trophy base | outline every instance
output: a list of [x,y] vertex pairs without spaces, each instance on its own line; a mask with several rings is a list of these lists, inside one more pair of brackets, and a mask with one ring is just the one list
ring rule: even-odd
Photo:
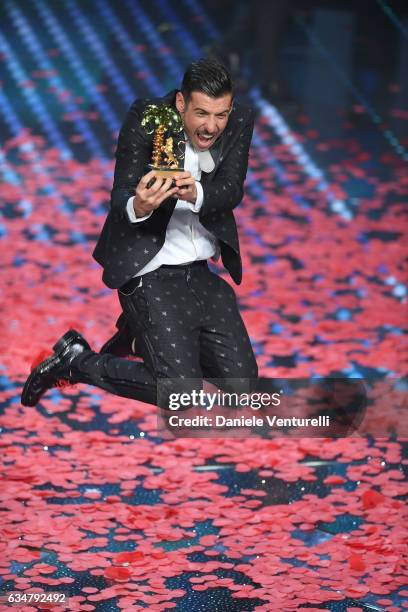
[[158,166],[155,166],[151,164],[148,165],[150,171],[154,169],[156,176],[164,178],[174,178],[174,176],[181,172],[185,172],[183,168],[170,168]]

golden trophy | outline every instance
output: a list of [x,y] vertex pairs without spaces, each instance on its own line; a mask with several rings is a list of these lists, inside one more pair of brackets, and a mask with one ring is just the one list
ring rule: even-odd
[[[183,171],[183,165],[174,150],[174,135],[179,134],[183,129],[183,124],[180,115],[172,106],[151,104],[146,107],[141,123],[142,126],[148,134],[153,134],[153,140],[152,161],[148,166],[150,170],[154,170],[157,176],[165,178],[172,178],[178,173]],[[184,141],[179,141],[178,145]]]

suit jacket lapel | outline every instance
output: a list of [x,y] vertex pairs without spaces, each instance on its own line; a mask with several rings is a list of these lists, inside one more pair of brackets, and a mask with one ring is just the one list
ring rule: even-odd
[[211,173],[209,174],[211,174],[216,171],[220,162],[220,158],[222,153],[224,142],[224,134],[222,134],[218,140],[215,143],[209,150],[214,162],[215,166]]

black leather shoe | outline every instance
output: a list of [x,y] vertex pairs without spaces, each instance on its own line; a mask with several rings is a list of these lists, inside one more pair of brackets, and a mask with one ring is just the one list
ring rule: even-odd
[[85,339],[76,330],[70,330],[62,336],[53,347],[54,353],[35,367],[29,376],[24,386],[21,397],[21,403],[25,406],[35,406],[47,390],[57,385],[58,381],[62,380],[66,380],[70,381],[71,376],[70,371],[70,365],[74,359],[76,357],[86,350],[91,350],[89,345]]
[[118,330],[102,347],[100,350],[100,354],[108,353],[120,357],[126,357],[130,355],[137,355],[137,350],[135,346],[135,342],[130,329],[122,312],[116,323]]

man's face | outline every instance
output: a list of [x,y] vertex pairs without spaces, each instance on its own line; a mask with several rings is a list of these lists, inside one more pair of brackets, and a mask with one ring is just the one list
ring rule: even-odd
[[203,151],[209,149],[224,130],[227,124],[232,104],[232,94],[229,93],[216,98],[211,97],[201,92],[193,91],[187,104],[182,93],[177,91],[176,98],[176,107],[182,117],[185,131],[189,140],[195,148]]

